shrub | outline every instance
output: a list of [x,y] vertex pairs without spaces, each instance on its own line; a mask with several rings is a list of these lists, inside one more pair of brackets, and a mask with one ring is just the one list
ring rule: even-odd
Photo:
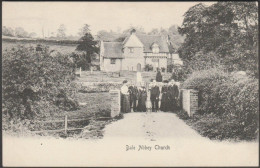
[[[36,117],[42,117],[56,113],[61,112],[59,108],[55,104],[58,98],[58,96],[62,90],[66,92],[67,99],[71,99],[76,89],[73,80],[75,77],[75,65],[69,56],[58,54],[52,56],[47,47],[43,47],[41,51],[36,51],[34,47],[17,46],[16,48],[3,52],[3,82],[2,87],[4,100],[2,104],[4,117],[10,120],[27,119],[33,119]],[[69,103],[65,103],[65,105]]]
[[258,131],[258,115],[259,111],[258,98],[259,92],[258,87],[258,83],[257,79],[251,78],[245,75],[242,75],[235,73],[230,74],[218,69],[209,69],[211,70],[206,70],[195,72],[183,83],[183,88],[190,89],[195,89],[199,91],[199,113],[201,116],[199,121],[202,125],[204,123],[200,120],[204,119],[208,117],[212,114],[211,118],[215,116],[221,119],[221,122],[212,126],[208,126],[209,130],[208,134],[211,134],[210,131],[218,130],[217,133],[220,139],[225,137],[234,137],[242,139],[247,139],[256,138]]
[[189,119],[188,113],[186,111],[182,110],[178,110],[177,113],[177,115],[180,119],[187,120]]
[[145,71],[153,71],[153,66],[149,64],[146,64],[145,67]]

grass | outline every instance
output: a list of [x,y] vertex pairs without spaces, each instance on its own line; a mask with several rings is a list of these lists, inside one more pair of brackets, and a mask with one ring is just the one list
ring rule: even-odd
[[[90,71],[82,71],[81,75],[78,79],[79,82],[122,82],[125,80],[136,82],[136,72],[132,71],[122,71],[120,72],[120,76],[118,76],[118,71],[117,73],[107,72],[98,71],[94,71],[93,70],[92,75]],[[148,82],[150,82],[151,79],[155,79],[156,77],[156,72],[141,72],[143,79],[143,81]],[[162,72],[163,80],[167,80],[171,77],[171,73],[163,73]]]

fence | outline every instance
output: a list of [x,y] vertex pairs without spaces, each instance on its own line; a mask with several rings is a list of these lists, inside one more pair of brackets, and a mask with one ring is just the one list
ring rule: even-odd
[[[82,130],[87,128],[88,127],[78,128],[68,128],[68,122],[73,122],[78,121],[76,122],[83,121],[88,121],[92,120],[90,118],[84,119],[74,119],[68,120],[68,116],[66,115],[65,114],[64,120],[60,120],[44,121],[35,121],[38,123],[62,123],[63,121],[64,125],[64,129],[50,130],[33,131],[31,132],[35,133],[51,132],[60,132],[64,131],[64,132],[66,135],[68,131]],[[93,120],[107,119],[111,119],[111,117],[98,117],[100,118],[96,118]]]

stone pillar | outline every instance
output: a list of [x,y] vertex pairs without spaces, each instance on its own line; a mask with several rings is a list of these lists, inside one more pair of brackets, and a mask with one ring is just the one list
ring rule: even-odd
[[119,115],[121,110],[121,95],[120,90],[110,90],[111,104],[111,115],[109,115],[113,118]]
[[198,91],[191,89],[182,89],[181,93],[182,95],[181,94],[182,100],[182,106],[183,110],[185,110],[188,114],[190,117],[195,113],[198,111]]

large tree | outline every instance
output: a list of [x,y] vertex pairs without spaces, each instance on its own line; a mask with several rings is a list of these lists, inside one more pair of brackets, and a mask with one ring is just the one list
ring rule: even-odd
[[258,15],[256,2],[218,2],[208,7],[207,7],[202,4],[201,3],[192,7],[184,14],[184,18],[182,26],[179,29],[179,33],[186,37],[184,42],[179,50],[180,57],[185,60],[191,63],[192,58],[199,52],[204,52],[200,55],[205,55],[210,52],[214,52],[229,71],[238,70],[247,70],[257,72],[257,54],[256,50],[258,41]]
[[85,53],[84,56],[84,57],[87,62],[87,63],[91,63],[91,62],[95,56],[95,53],[98,53],[99,51],[98,45],[97,47],[98,42],[94,40],[94,39],[90,32],[89,32],[84,35],[84,36],[80,38],[78,46],[76,48],[77,51],[83,51]]
[[61,37],[62,38],[66,37],[66,33],[64,32],[66,32],[66,28],[64,24],[61,24],[58,29],[57,32],[57,37]]

